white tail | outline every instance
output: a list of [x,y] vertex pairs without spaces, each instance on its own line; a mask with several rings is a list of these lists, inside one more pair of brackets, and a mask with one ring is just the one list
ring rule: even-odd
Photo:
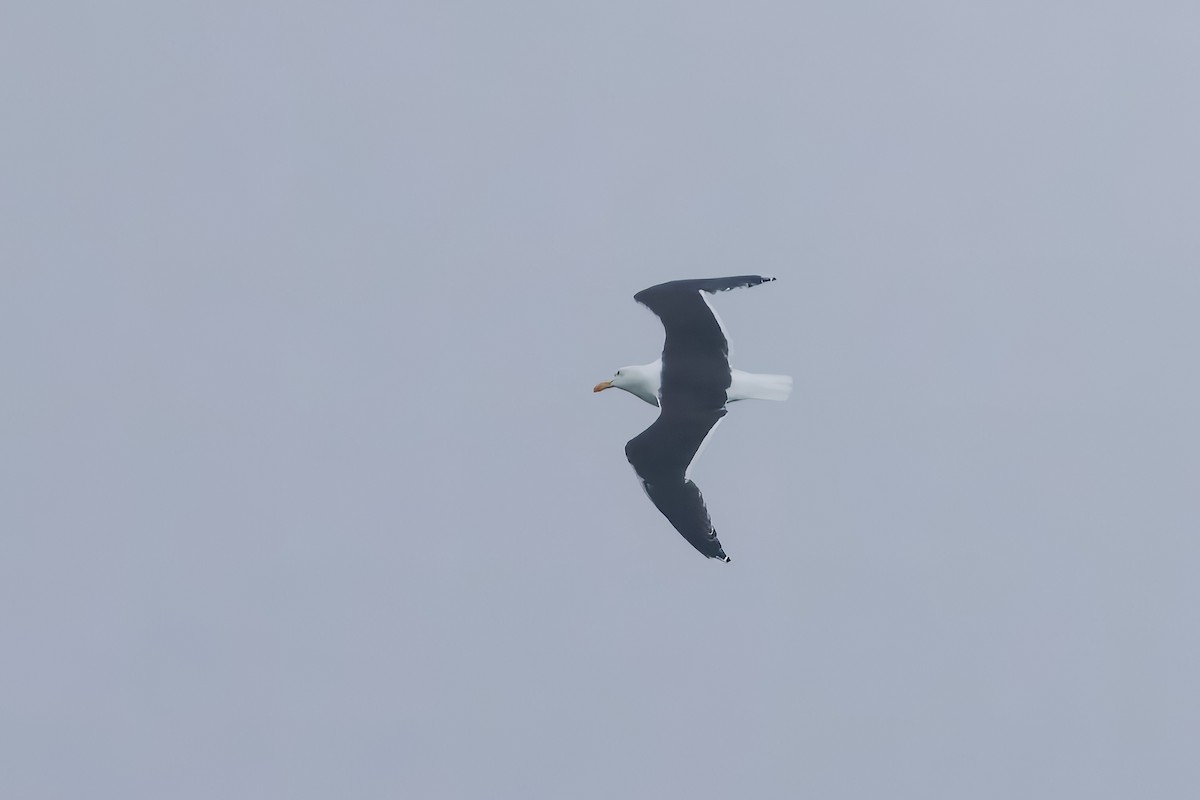
[[756,374],[733,369],[731,384],[727,392],[727,397],[729,402],[746,399],[755,399],[781,401],[785,400],[791,395],[793,379],[789,376],[772,374]]

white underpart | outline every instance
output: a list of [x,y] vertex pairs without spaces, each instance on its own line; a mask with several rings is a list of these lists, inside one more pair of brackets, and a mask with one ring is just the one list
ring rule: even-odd
[[731,369],[731,384],[727,392],[727,398],[729,402],[747,399],[753,399],[782,401],[788,399],[792,390],[793,378],[787,375],[767,374],[757,374]]
[[722,420],[718,419],[709,430],[705,436],[692,459],[685,470],[684,480],[689,480],[693,466],[699,459],[710,439]]
[[646,384],[648,393],[653,397],[652,405],[661,406],[661,400],[662,359],[660,358],[649,364],[645,365]]

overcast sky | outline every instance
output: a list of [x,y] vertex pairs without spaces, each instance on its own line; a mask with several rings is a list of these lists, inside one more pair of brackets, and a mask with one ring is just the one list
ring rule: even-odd
[[[1200,87],[1200,11],[1187,2],[533,2],[9,2],[0,12],[0,792],[15,798],[855,798],[1181,798],[1200,790],[1200,454]],[[662,328],[631,295],[663,280],[749,273],[780,280],[716,298],[740,368],[795,376],[791,401],[735,405],[694,470],[732,564],[702,559],[642,496],[622,449],[656,412],[627,394],[589,391],[618,367],[657,357]]]

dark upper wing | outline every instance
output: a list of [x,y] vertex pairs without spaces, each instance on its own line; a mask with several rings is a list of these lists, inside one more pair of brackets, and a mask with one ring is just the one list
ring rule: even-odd
[[637,293],[633,298],[654,312],[661,319],[665,333],[663,356],[662,395],[664,403],[710,409],[719,408],[725,404],[725,391],[729,385],[728,341],[718,319],[701,294],[757,285],[775,279],[754,275],[718,278],[679,280],[653,286]]
[[682,536],[705,556],[728,561],[715,532],[699,489],[685,474],[708,434],[726,412],[723,408],[708,410],[670,408],[664,407],[659,418],[647,429],[626,444],[626,454],[651,500]]
[[642,297],[678,292],[705,291],[711,293],[745,287],[750,287],[775,280],[775,278],[755,275],[712,278],[676,280],[652,286],[638,293],[634,298],[639,302],[648,302]]

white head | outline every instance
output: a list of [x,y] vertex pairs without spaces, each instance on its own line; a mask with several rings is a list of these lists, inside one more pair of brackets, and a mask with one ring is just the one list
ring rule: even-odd
[[609,388],[620,388],[653,405],[658,406],[658,394],[661,383],[661,361],[657,361],[650,364],[624,367],[618,369],[612,378],[596,385],[592,391],[599,392]]

